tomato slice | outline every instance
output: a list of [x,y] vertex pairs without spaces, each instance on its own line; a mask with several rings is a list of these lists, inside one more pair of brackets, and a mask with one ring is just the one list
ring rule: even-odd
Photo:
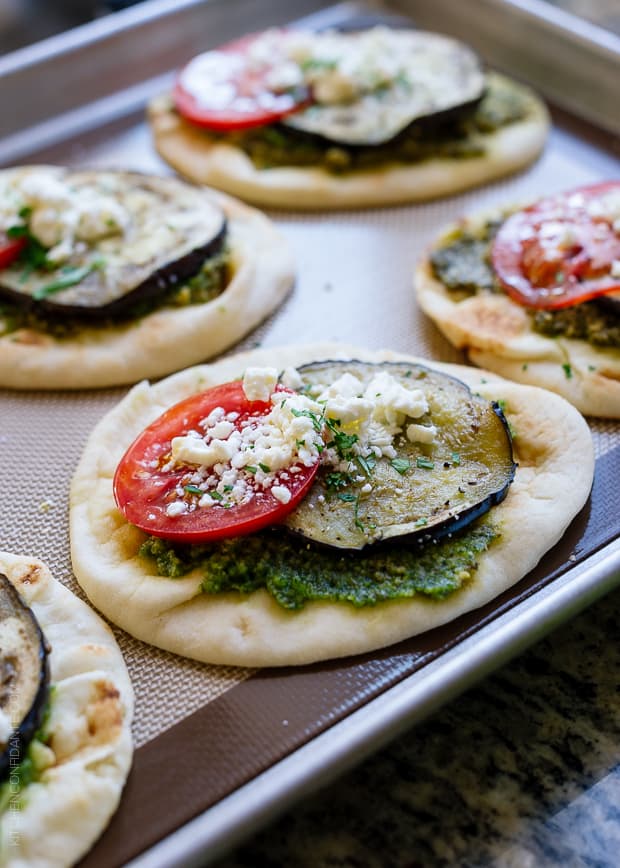
[[215,130],[223,131],[248,128],[271,123],[308,105],[310,101],[310,89],[302,81],[287,88],[275,88],[269,81],[271,74],[286,60],[274,42],[274,51],[267,57],[254,58],[249,52],[251,45],[264,34],[253,34],[197,56],[180,71],[174,87],[173,96],[178,111],[192,123]]
[[27,237],[9,238],[5,235],[0,234],[0,269],[10,266],[19,256],[22,251],[26,246],[28,242]]
[[[260,401],[248,401],[240,381],[216,387],[190,397],[171,407],[143,431],[129,448],[119,463],[113,481],[114,497],[119,508],[129,522],[150,534],[183,542],[204,542],[226,537],[252,533],[268,525],[278,523],[293,509],[309,490],[319,466],[319,461],[307,467],[301,462],[293,464],[294,472],[286,468],[265,487],[255,467],[237,471],[248,496],[244,502],[234,503],[234,493],[218,492],[215,484],[216,472],[207,470],[204,477],[211,477],[211,483],[205,478],[202,490],[196,480],[197,465],[171,463],[171,442],[173,438],[197,431],[205,431],[205,419],[218,408],[225,412],[228,427],[241,431],[254,424],[261,425],[273,404]],[[274,486],[285,486],[290,493],[290,499],[285,504],[273,494]],[[199,505],[203,490],[215,491],[214,498],[208,497],[209,505]],[[292,394],[291,390],[279,386],[277,390]]]
[[611,181],[580,188],[545,199],[510,216],[501,226],[492,245],[492,264],[507,294],[519,303],[533,308],[554,309],[571,306],[599,296],[620,290],[620,181]]

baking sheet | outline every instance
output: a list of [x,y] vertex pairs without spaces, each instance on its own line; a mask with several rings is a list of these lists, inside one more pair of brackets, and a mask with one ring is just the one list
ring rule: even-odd
[[[233,835],[248,831],[268,807],[275,809],[284,796],[318,781],[325,772],[321,757],[333,755],[332,772],[360,750],[425,712],[529,641],[619,581],[620,549],[612,544],[620,526],[620,425],[609,420],[591,423],[597,457],[596,485],[591,500],[561,543],[530,576],[498,601],[446,627],[382,652],[296,670],[255,671],[198,664],[149,647],[117,630],[136,690],[136,760],[118,813],[85,865],[123,865],[193,819],[191,843],[179,837],[173,853],[163,845],[144,857],[150,865],[185,861],[208,845],[210,857]],[[331,339],[377,348],[386,347],[448,361],[463,360],[417,309],[411,287],[411,272],[416,258],[442,225],[465,211],[508,200],[523,199],[619,173],[617,161],[605,148],[610,138],[559,113],[544,157],[524,173],[469,193],[425,205],[317,215],[271,214],[293,247],[299,267],[295,290],[280,310],[231,352],[256,346]],[[0,471],[7,503],[0,547],[38,556],[48,562],[57,577],[80,594],[72,575],[68,547],[68,483],[91,427],[127,390],[116,389],[90,392],[20,393],[0,390]],[[152,149],[142,112],[127,113],[127,101],[120,99],[122,117],[62,138],[29,136],[20,130],[20,160],[168,172]],[[141,98],[170,78],[164,65],[150,71]],[[305,757],[295,774],[288,773],[287,759]],[[340,8],[322,14],[319,24],[343,13]],[[249,795],[261,781],[261,800],[253,802]],[[403,705],[396,703],[405,688],[410,699]],[[55,130],[62,128],[62,114],[54,119]],[[350,721],[355,721],[356,738],[351,737]],[[172,50],[163,59],[178,62]],[[383,725],[374,715],[381,705]],[[430,690],[425,676],[434,673]],[[358,11],[348,3],[345,14]],[[16,138],[9,132],[2,145]]]

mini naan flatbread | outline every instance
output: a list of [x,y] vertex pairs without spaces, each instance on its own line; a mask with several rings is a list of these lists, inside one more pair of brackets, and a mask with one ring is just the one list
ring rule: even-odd
[[[589,430],[581,415],[562,398],[540,389],[516,385],[475,369],[414,359],[387,351],[379,352],[328,344],[255,351],[184,371],[155,385],[139,383],[95,428],[79,463],[71,487],[71,546],[75,575],[93,604],[131,634],[155,645],[205,662],[251,666],[292,665],[364,652],[387,645],[446,622],[485,603],[521,579],[558,540],[588,497],[593,476],[593,454]],[[201,390],[240,377],[248,366],[276,366],[281,369],[324,359],[356,359],[372,362],[395,360],[418,362],[460,378],[487,399],[503,400],[509,422],[517,432],[515,443],[516,476],[505,500],[490,512],[502,535],[479,558],[478,569],[462,588],[444,599],[434,600],[420,596],[359,608],[347,603],[311,602],[295,613],[282,608],[262,589],[249,594],[230,593],[202,594],[200,569],[174,580],[156,575],[152,563],[137,554],[145,535],[127,522],[115,505],[111,483],[119,460],[134,438],[169,406]],[[302,539],[299,552],[306,552]]]
[[[216,355],[234,344],[266,318],[285,298],[294,283],[294,265],[288,243],[264,215],[230,197],[208,190],[199,190],[176,179],[126,173],[92,172],[73,173],[82,181],[92,178],[117,184],[124,179],[138,188],[146,186],[162,198],[162,209],[151,216],[163,226],[167,217],[164,201],[179,201],[181,218],[184,210],[199,209],[201,201],[209,213],[221,210],[226,221],[225,244],[230,251],[232,276],[223,291],[210,301],[179,306],[164,306],[130,320],[110,318],[114,324],[85,322],[63,335],[29,326],[4,330],[0,312],[0,386],[22,389],[76,389],[104,387],[133,383],[145,377],[156,378]],[[11,172],[50,169],[61,179],[74,177],[65,170],[52,167],[29,167],[25,170],[5,170]],[[192,249],[201,242],[191,243],[192,235],[188,230],[180,255],[192,256]],[[13,284],[19,289],[21,279],[15,266]],[[46,300],[51,304],[62,295],[53,291]],[[153,271],[156,280],[161,272],[161,262],[156,262]],[[63,314],[54,313],[56,321]],[[199,235],[192,226],[193,236]]]
[[563,336],[553,337],[534,331],[531,318],[526,309],[503,293],[468,294],[450,291],[435,274],[430,259],[433,250],[438,250],[458,232],[469,230],[473,232],[490,220],[501,220],[506,212],[495,211],[467,217],[447,228],[416,267],[414,282],[418,303],[455,347],[465,350],[472,363],[514,381],[543,387],[563,396],[585,415],[614,418],[620,418],[620,349],[612,347],[597,347],[587,341]]
[[452,195],[512,173],[528,165],[536,159],[544,147],[549,127],[548,113],[542,101],[530,90],[494,73],[491,78],[510,90],[527,106],[524,116],[493,131],[477,134],[477,155],[458,155],[459,141],[454,144],[455,156],[442,155],[410,163],[389,162],[377,167],[338,172],[315,166],[280,165],[270,168],[258,167],[243,149],[230,141],[210,135],[208,130],[193,125],[177,113],[169,95],[156,98],[149,107],[149,118],[156,148],[162,158],[185,178],[223,190],[255,205],[300,210],[314,210],[382,206],[422,201]]
[[116,809],[130,768],[132,753],[131,722],[133,710],[133,692],[121,654],[111,631],[89,607],[53,578],[45,564],[33,558],[0,552],[0,572],[7,577],[33,612],[51,648],[49,656],[50,682],[49,716],[43,728],[46,733],[42,771],[20,791],[13,771],[1,789],[3,806],[0,812],[0,862],[8,868],[35,866],[39,868],[56,868],[76,863],[90,848],[102,832]]

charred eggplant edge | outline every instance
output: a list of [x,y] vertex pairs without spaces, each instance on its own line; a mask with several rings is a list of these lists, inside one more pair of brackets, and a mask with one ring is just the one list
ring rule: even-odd
[[50,673],[48,657],[51,649],[39,624],[32,610],[24,602],[13,584],[4,573],[0,573],[0,584],[4,587],[22,616],[29,619],[38,638],[38,655],[40,663],[39,674],[39,686],[30,709],[18,726],[9,737],[5,750],[0,755],[0,785],[8,779],[11,773],[24,759],[29,745],[42,724],[45,716],[50,689]]
[[217,234],[204,245],[195,248],[179,259],[170,261],[153,272],[143,281],[120,298],[101,306],[70,305],[48,298],[37,300],[30,296],[0,284],[0,300],[4,299],[14,304],[23,312],[39,312],[55,321],[65,318],[84,323],[94,323],[113,318],[121,319],[130,316],[137,304],[144,303],[156,303],[171,287],[176,286],[196,275],[205,261],[222,250],[227,236],[228,222],[224,215],[221,227]]

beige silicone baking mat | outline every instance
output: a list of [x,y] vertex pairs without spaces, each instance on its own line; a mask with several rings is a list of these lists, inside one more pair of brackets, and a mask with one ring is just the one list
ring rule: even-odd
[[[507,201],[517,201],[599,179],[613,169],[613,159],[597,146],[556,125],[544,155],[533,167],[516,176],[463,195],[423,205],[331,214],[301,215],[282,212],[271,215],[293,248],[297,263],[297,282],[288,300],[269,320],[230,352],[259,345],[266,347],[295,342],[334,340],[376,348],[387,347],[441,360],[462,361],[461,357],[418,310],[412,288],[412,269],[417,258],[442,225],[469,210]],[[68,532],[68,491],[72,473],[91,428],[125,393],[124,389],[88,392],[0,392],[0,469],[4,506],[0,535],[0,546],[10,551],[35,555],[46,561],[58,578],[79,594],[71,569]],[[202,665],[149,647],[122,632],[116,632],[136,690],[135,739],[140,746],[251,674],[248,670]],[[153,151],[146,126],[139,120],[99,131],[89,138],[68,142],[46,152],[34,154],[32,159],[65,164],[137,169],[158,172],[168,171]],[[598,456],[620,443],[620,425],[599,420],[591,425]]]
[[[136,690],[135,741],[140,749],[114,824],[91,857],[94,865],[119,865],[235,789],[337,719],[336,705],[341,716],[378,695],[387,673],[392,682],[410,672],[403,667],[417,656],[423,666],[425,636],[416,650],[390,659],[391,649],[369,656],[357,666],[356,661],[274,675],[239,669],[204,665],[147,646],[121,631],[115,631]],[[270,214],[293,249],[297,263],[297,285],[281,308],[231,352],[256,346],[272,347],[293,342],[334,340],[374,348],[384,347],[446,361],[464,361],[417,309],[412,288],[413,264],[441,227],[466,211],[529,198],[620,174],[608,137],[557,112],[546,152],[535,165],[520,174],[466,194],[423,205],[350,212],[304,215],[282,212]],[[93,425],[125,394],[125,389],[88,392],[0,392],[0,474],[3,510],[0,525],[0,549],[42,557],[65,585],[82,596],[71,571],[68,530],[68,498],[71,476]],[[169,171],[155,154],[141,112],[44,150],[34,140],[25,161],[160,172]],[[216,768],[223,747],[214,743],[194,781],[189,767],[170,784],[179,787],[186,780],[192,804],[183,815],[169,816],[179,806],[165,801],[155,812],[143,799],[166,770],[165,756],[191,757],[179,740],[202,739],[205,706],[223,734],[227,733],[233,709],[235,724],[244,727],[250,748],[236,769]],[[598,421],[590,423],[598,459],[620,446],[620,422]],[[276,692],[286,711],[278,718],[280,705],[270,710],[279,728],[272,729],[261,713],[268,689],[275,704]],[[609,478],[618,461],[599,461],[597,465]],[[350,686],[354,697],[332,686],[338,679]],[[153,816],[160,816],[160,830],[138,828],[153,824]],[[253,751],[250,735],[266,741]],[[561,568],[569,555],[554,555]],[[467,631],[479,629],[475,614]],[[314,696],[330,706],[320,710]],[[297,696],[294,709],[285,697]],[[597,514],[606,513],[606,499]]]

